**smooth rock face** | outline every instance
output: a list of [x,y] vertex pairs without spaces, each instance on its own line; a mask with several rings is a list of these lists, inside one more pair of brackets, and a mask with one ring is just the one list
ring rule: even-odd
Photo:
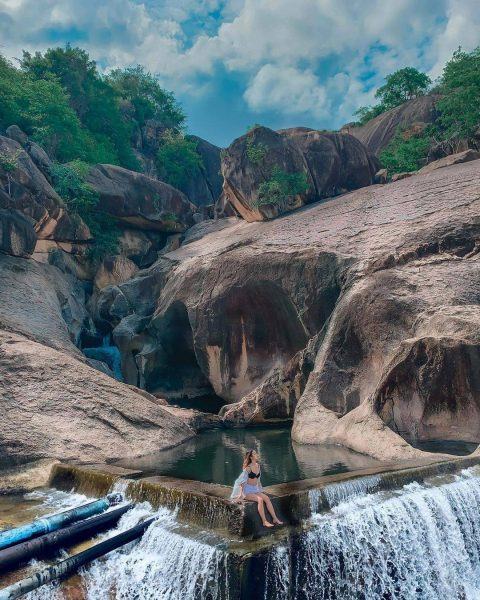
[[472,149],[465,150],[465,151],[447,156],[432,162],[427,165],[418,171],[420,173],[425,174],[440,168],[442,168],[453,165],[480,159],[480,152],[476,151]]
[[[221,213],[226,214],[226,204],[230,204],[239,215],[249,222],[270,219],[317,200],[371,184],[378,169],[378,163],[354,137],[341,133],[326,133],[305,128],[286,129],[276,132],[264,127],[258,127],[234,141],[224,152],[222,160],[222,171],[224,183]],[[260,184],[269,179],[272,169],[276,166],[288,173],[306,173],[308,190],[282,203],[258,206],[258,192]],[[248,154],[252,148],[264,150],[264,156],[253,163]]]
[[37,239],[32,220],[27,217],[18,211],[12,210],[0,209],[0,252],[14,256],[27,257],[31,255],[34,251]]
[[[221,412],[228,423],[239,424],[291,417],[295,403],[293,436],[300,443],[342,443],[358,451],[391,460],[421,455],[404,440],[443,438],[480,440],[480,393],[477,377],[479,282],[479,208],[480,172],[475,161],[411,177],[385,186],[370,186],[267,223],[239,222],[211,232],[162,257],[160,261],[128,282],[101,291],[102,315],[122,341],[122,356],[128,377],[154,392],[167,381],[173,393],[187,383],[198,396],[207,386],[230,404]],[[168,373],[180,373],[177,379],[168,380]]]
[[111,165],[98,165],[91,169],[87,177],[87,181],[99,195],[99,205],[101,209],[107,212],[117,219],[137,228],[167,232],[182,232],[193,224],[193,218],[194,208],[183,193],[167,184],[139,173]]
[[105,258],[99,268],[95,276],[94,284],[97,289],[101,289],[109,285],[116,285],[128,280],[136,274],[139,268],[130,260],[126,257],[121,255],[116,255]]
[[139,393],[89,366],[87,360],[76,346],[91,324],[84,303],[84,291],[80,282],[51,265],[39,264],[32,260],[0,255],[0,404],[2,411],[0,422],[0,463],[25,462],[42,458],[72,458],[86,460],[103,460],[151,452],[182,442],[194,433],[181,419],[163,410],[161,401],[143,393]]
[[359,127],[347,126],[343,129],[361,141],[368,150],[377,157],[387,146],[395,134],[398,128],[408,128],[415,124],[430,124],[435,120],[436,116],[435,105],[440,96],[430,95],[426,95],[406,102],[399,106],[379,115],[362,126]]
[[88,228],[79,217],[67,213],[61,199],[24,149],[14,140],[0,136],[0,153],[13,157],[17,157],[17,168],[10,173],[10,183],[7,173],[0,168],[0,191],[4,191],[0,196],[0,208],[17,210],[34,220],[38,239],[54,240],[58,242],[82,242],[92,239]]
[[65,459],[100,460],[151,453],[180,442],[192,436],[194,432],[178,418],[166,412],[161,404],[148,400],[122,384],[66,354],[15,334],[0,331],[0,366],[2,418],[0,425],[0,460],[23,462],[48,457]]

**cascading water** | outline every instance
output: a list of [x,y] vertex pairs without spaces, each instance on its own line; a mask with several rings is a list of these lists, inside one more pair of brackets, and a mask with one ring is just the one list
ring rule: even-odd
[[[275,598],[292,598],[298,600],[380,600],[391,599],[414,600],[477,600],[480,596],[480,482],[479,471],[473,469],[447,481],[438,477],[425,484],[409,484],[399,491],[360,495],[337,505],[329,513],[313,515],[310,529],[291,542],[288,555],[283,556],[287,564],[283,570],[292,574],[286,594],[279,595],[277,585]],[[268,589],[265,597],[273,597]]]
[[101,347],[91,348],[84,348],[83,352],[87,357],[106,363],[113,373],[115,378],[120,381],[123,381],[121,366],[121,357],[119,349],[111,343],[111,335],[109,334],[104,336]]
[[[397,490],[369,492],[378,488],[378,479],[366,478],[329,486],[323,490],[321,507],[330,506],[329,510],[314,514],[302,532],[290,535],[267,552],[252,558],[246,579],[248,587],[240,597],[237,582],[230,580],[233,570],[228,548],[221,539],[178,523],[175,511],[164,509],[154,512],[148,504],[140,504],[123,516],[117,527],[104,535],[110,536],[133,526],[141,519],[155,514],[157,518],[140,541],[124,547],[91,564],[82,574],[85,600],[115,599],[156,600],[204,599],[219,600],[244,598],[274,600],[479,600],[480,590],[480,468],[474,467],[457,475],[445,475],[434,477],[422,484],[414,483]],[[64,600],[59,589],[51,586],[28,596],[29,600]],[[56,508],[66,497],[48,502]],[[124,488],[127,481],[121,481],[118,486]]]
[[374,475],[331,484],[321,489],[309,490],[309,497],[310,507],[312,514],[318,512],[324,504],[328,508],[332,508],[343,502],[375,490],[381,480],[380,476]]
[[[96,561],[84,574],[84,578],[87,600],[96,600],[113,597],[117,600],[125,600],[135,598],[143,600],[176,600],[208,598],[212,600],[228,599],[228,582],[227,555],[222,549],[212,543],[189,537],[185,527],[181,535],[174,513],[166,508],[155,513],[157,521],[152,524],[138,543],[129,545],[118,551],[109,554],[105,561]],[[141,517],[151,516],[152,512],[150,507],[146,502],[138,505],[122,518],[117,528],[107,534],[113,535],[136,524]]]
[[[204,532],[194,532],[190,527],[178,525],[175,511],[164,508],[154,512],[148,503],[140,503],[122,517],[116,528],[99,537],[96,541],[113,536],[134,526],[146,517],[157,516],[156,520],[147,530],[139,542],[134,542],[108,554],[105,558],[94,562],[82,572],[82,597],[86,600],[101,600],[111,598],[118,600],[180,600],[189,599],[229,600],[231,588],[229,580],[228,557],[216,538]],[[55,491],[44,495],[44,505],[61,508],[77,504],[79,499],[86,500],[83,496]],[[60,587],[50,584],[26,595],[27,600],[67,600]],[[113,486],[116,491],[124,490],[129,480],[123,480]],[[38,562],[32,565],[34,571],[43,568],[46,564]]]

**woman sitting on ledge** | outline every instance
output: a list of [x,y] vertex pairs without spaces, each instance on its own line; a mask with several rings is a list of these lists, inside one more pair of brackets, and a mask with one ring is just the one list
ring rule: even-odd
[[263,493],[260,481],[261,471],[259,461],[259,456],[255,450],[250,450],[246,452],[243,463],[243,470],[241,474],[235,482],[231,497],[232,501],[239,501],[248,500],[257,502],[258,509],[262,522],[265,527],[274,527],[266,518],[264,504],[265,504],[273,520],[273,524],[280,525],[284,524],[277,517],[271,501],[267,494]]

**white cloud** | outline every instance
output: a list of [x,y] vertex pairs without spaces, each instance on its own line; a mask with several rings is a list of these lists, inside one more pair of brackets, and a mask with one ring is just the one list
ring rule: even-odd
[[254,110],[273,110],[289,114],[311,113],[316,116],[325,116],[325,105],[327,101],[325,90],[320,84],[316,76],[311,72],[307,70],[300,71],[292,67],[286,67],[267,64],[262,67],[253,78],[244,95],[250,107]]
[[480,43],[480,0],[470,0],[270,0],[110,0],[104,3],[91,0],[0,0],[0,51],[12,56],[20,56],[22,47],[28,50],[43,49],[55,43],[61,43],[76,31],[83,33],[77,40],[102,64],[111,67],[140,63],[160,75],[162,82],[177,91],[196,93],[207,90],[205,82],[215,78],[218,67],[241,77],[245,82],[244,97],[251,110],[262,112],[270,110],[289,115],[310,114],[313,122],[331,117],[331,122],[337,125],[350,118],[354,108],[372,101],[371,87],[379,85],[385,75],[402,66],[411,65],[439,74],[444,63],[459,44],[469,50]]

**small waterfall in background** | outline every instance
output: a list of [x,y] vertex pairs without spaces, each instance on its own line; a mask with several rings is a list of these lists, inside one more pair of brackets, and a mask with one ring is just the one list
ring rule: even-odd
[[106,363],[113,373],[115,378],[119,381],[123,381],[123,378],[121,368],[121,357],[119,349],[111,343],[111,333],[104,336],[102,343],[102,346],[94,348],[84,348],[83,353],[89,358],[97,360]]

